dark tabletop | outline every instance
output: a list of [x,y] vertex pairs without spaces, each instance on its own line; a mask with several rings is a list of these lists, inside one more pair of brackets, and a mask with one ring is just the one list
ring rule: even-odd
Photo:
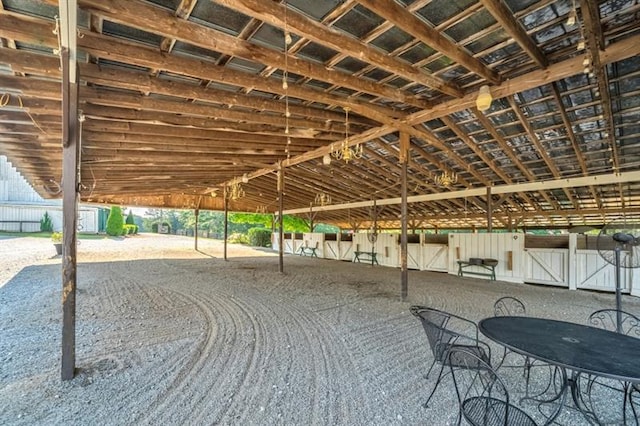
[[516,352],[571,370],[631,382],[640,383],[640,339],[609,331],[573,323],[553,320],[527,317],[506,317],[490,317],[479,322],[479,330],[490,339]]

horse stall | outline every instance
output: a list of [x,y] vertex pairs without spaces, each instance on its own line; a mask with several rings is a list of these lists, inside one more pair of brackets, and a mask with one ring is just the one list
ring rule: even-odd
[[448,246],[448,234],[423,234],[423,238],[420,263],[419,269],[424,270],[442,272],[448,272],[448,259],[449,255]]
[[[449,234],[448,259],[448,273],[458,275],[459,269],[458,261],[468,262],[473,259],[490,259],[498,262],[494,267],[496,279],[506,281],[522,283],[524,279],[523,255],[524,247],[524,235],[520,233],[456,233]],[[488,275],[481,265],[471,265],[464,273],[483,276]]]
[[284,233],[283,236],[283,245],[284,243],[283,252],[286,253],[295,253],[294,234],[292,233]]
[[296,254],[299,252],[300,248],[304,246],[304,234],[302,233],[293,233],[292,245],[292,249],[293,249],[292,253]]
[[[420,269],[422,258],[422,253],[421,234],[407,234],[407,269]],[[401,267],[401,259],[400,257],[401,249],[400,245],[401,241],[401,235],[398,235],[398,263]]]
[[570,235],[524,235],[525,244],[524,253],[524,282],[564,287],[569,287],[569,255]]
[[339,238],[338,243],[338,259],[346,261],[352,261],[354,248],[353,241],[353,234],[341,233],[338,234]]
[[316,248],[315,252],[316,256],[320,258],[324,257],[323,252],[324,254],[324,249],[325,233],[303,233],[303,242],[296,253],[300,253],[300,247],[312,248]]
[[[353,234],[353,251],[352,260],[357,261],[357,257],[359,257],[361,263],[373,263],[372,256],[375,256],[376,262],[380,265],[385,264],[383,260],[383,253],[381,250],[382,245],[381,242],[381,236],[385,234],[373,234],[366,232],[364,233],[357,233]],[[390,233],[385,235],[391,235]]]
[[[615,265],[615,250],[616,244],[610,236],[606,235],[593,236],[583,235],[577,235],[575,239],[575,259],[574,263],[575,279],[571,283],[573,288],[615,292],[616,269]],[[620,276],[621,292],[634,294],[634,288],[640,289],[640,271],[636,269],[620,267]],[[630,251],[620,250],[620,263],[624,266],[628,257],[634,255]],[[604,249],[609,261],[605,260],[598,249]]]
[[340,259],[340,244],[338,238],[340,234],[332,233],[324,234],[324,241],[322,253],[323,253],[323,257],[327,259],[338,260]]
[[400,249],[398,237],[398,234],[382,233],[377,233],[377,240],[374,246],[377,253],[377,260],[380,266],[396,267],[400,267]]

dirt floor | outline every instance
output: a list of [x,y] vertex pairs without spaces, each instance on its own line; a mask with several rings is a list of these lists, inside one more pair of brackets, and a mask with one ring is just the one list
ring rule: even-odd
[[[412,304],[429,305],[477,320],[493,315],[493,301],[506,294],[523,299],[530,315],[584,323],[590,311],[614,306],[614,295],[523,284],[515,284],[420,271],[409,271],[409,300],[399,301],[400,273],[399,269],[288,255],[284,258],[285,274],[278,273],[278,255],[272,251],[229,245],[229,261],[223,261],[221,242],[201,239],[197,252],[192,238],[144,234],[126,239],[80,240],[77,303],[77,378],[66,382],[60,381],[61,325],[61,260],[48,240],[35,238],[0,238],[0,424],[63,424],[67,425],[118,424],[393,425],[416,424],[440,425],[455,424],[458,407],[451,381],[444,381],[429,409],[421,407],[434,382],[423,377],[433,358],[420,323],[408,312]],[[584,424],[584,420],[569,409],[559,418],[563,424]],[[640,300],[625,295],[624,309],[640,314]]]

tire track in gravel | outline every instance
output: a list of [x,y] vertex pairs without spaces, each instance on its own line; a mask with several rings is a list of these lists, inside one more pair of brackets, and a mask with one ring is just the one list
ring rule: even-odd
[[[368,398],[362,398],[356,402],[344,399],[344,395],[352,393],[354,388],[359,388],[359,395],[366,396],[365,384],[355,378],[344,380],[355,369],[351,362],[351,355],[342,341],[329,323],[324,321],[323,317],[310,311],[307,306],[301,307],[293,300],[282,294],[296,294],[290,288],[299,286],[299,279],[296,275],[283,278],[263,296],[262,306],[270,306],[281,321],[286,318],[287,327],[302,335],[297,343],[302,343],[296,352],[306,355],[300,362],[309,366],[303,369],[310,375],[303,382],[306,387],[313,390],[309,410],[303,410],[298,406],[289,406],[289,416],[304,412],[304,416],[297,419],[299,423],[320,424],[338,424],[346,418],[355,418],[359,416],[350,417],[352,412],[362,412],[362,406],[370,404]],[[288,401],[292,404],[299,404],[299,401]],[[279,292],[273,292],[274,288],[278,288]],[[300,383],[300,378],[296,376],[296,381]],[[297,421],[287,418],[294,423]]]
[[[159,335],[156,330],[149,330],[149,324],[154,324],[156,318],[161,319],[166,317],[168,311],[154,312],[146,308],[152,305],[144,298],[148,293],[145,289],[146,285],[138,283],[132,275],[122,273],[122,265],[102,264],[105,269],[100,275],[110,278],[96,285],[98,296],[94,306],[100,306],[103,296],[107,299],[105,312],[100,312],[97,318],[108,320],[109,328],[100,335],[101,344],[95,346],[107,348],[101,352],[90,352],[86,362],[88,362],[87,373],[90,374],[100,369],[101,364],[110,359],[117,365],[121,365],[119,358],[131,359],[133,352],[134,358],[149,359],[149,353],[141,354],[149,351],[151,346],[160,344],[161,348],[167,346],[167,341],[161,337],[167,334],[172,337],[170,344],[173,351],[166,362],[146,362],[128,370],[138,386],[130,386],[117,393],[110,403],[118,407],[136,406],[145,407],[149,403],[144,399],[158,393],[158,389],[184,364],[189,356],[188,351],[183,351],[184,343],[177,342],[171,330],[176,328],[171,327],[169,331],[165,330]],[[164,298],[179,303],[181,308],[187,301],[182,296],[173,294],[171,298]],[[160,349],[153,353],[154,357],[165,355]],[[109,339],[116,339],[116,344],[105,344],[105,340],[109,343]],[[138,318],[138,314],[146,315],[146,318]],[[188,340],[189,336],[182,335],[182,339]],[[137,326],[132,326],[132,322],[138,322]],[[155,379],[151,383],[148,379]],[[161,292],[167,290],[156,290]]]
[[157,424],[162,418],[168,410],[171,404],[177,404],[179,399],[183,399],[189,384],[189,380],[193,380],[206,364],[209,357],[216,342],[216,336],[218,329],[216,318],[211,305],[191,295],[174,291],[172,292],[180,294],[184,298],[193,304],[194,309],[198,311],[203,321],[204,332],[192,345],[190,349],[190,353],[184,364],[176,371],[176,375],[166,387],[166,390],[153,400],[147,408],[143,416],[136,419],[136,423]]

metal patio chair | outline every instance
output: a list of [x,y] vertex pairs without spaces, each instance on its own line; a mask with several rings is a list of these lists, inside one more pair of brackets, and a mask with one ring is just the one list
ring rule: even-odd
[[[505,296],[498,299],[494,304],[494,317],[505,316],[526,316],[526,308],[523,302],[517,298],[510,296]],[[534,366],[534,361],[526,356],[518,354],[510,350],[505,347],[502,357],[496,368],[497,369],[501,368],[504,364],[507,355],[512,354],[523,359],[523,363],[522,366],[517,365],[508,367],[522,367],[525,380],[525,396],[529,397],[529,388],[531,368]],[[550,378],[548,383],[544,390],[540,393],[543,393],[547,391],[551,385],[553,378],[551,371],[551,366],[540,364],[536,364],[535,367],[543,366],[549,368],[549,374]]]
[[490,365],[491,352],[488,345],[480,340],[477,325],[472,321],[456,315],[424,306],[411,306],[410,312],[419,319],[425,331],[430,349],[434,359],[425,376],[428,380],[430,372],[437,363],[441,365],[435,385],[423,406],[427,408],[444,375],[444,368],[448,365],[452,368],[466,368],[466,365],[452,365],[448,363],[446,357],[451,348],[463,348],[476,355]]
[[[451,347],[447,355],[447,364],[450,365],[459,405],[458,424],[460,424],[462,417],[473,426],[536,426],[535,421],[524,411],[511,403],[507,388],[496,372],[486,361],[473,352],[464,347]],[[463,368],[453,368],[454,364]]]
[[[588,325],[599,328],[628,335],[636,338],[640,338],[640,318],[630,313],[613,309],[604,309],[592,312],[588,318]],[[636,425],[640,424],[639,423],[633,398],[633,394],[640,392],[640,387],[639,385],[588,376],[584,379],[587,381],[586,392],[592,412],[596,413],[593,394],[595,389],[594,386],[601,386],[607,389],[614,390],[623,393],[623,402],[622,407],[623,417],[623,421],[626,425],[626,418],[627,404],[628,402],[631,406]],[[618,313],[620,316],[620,328],[618,328]]]

